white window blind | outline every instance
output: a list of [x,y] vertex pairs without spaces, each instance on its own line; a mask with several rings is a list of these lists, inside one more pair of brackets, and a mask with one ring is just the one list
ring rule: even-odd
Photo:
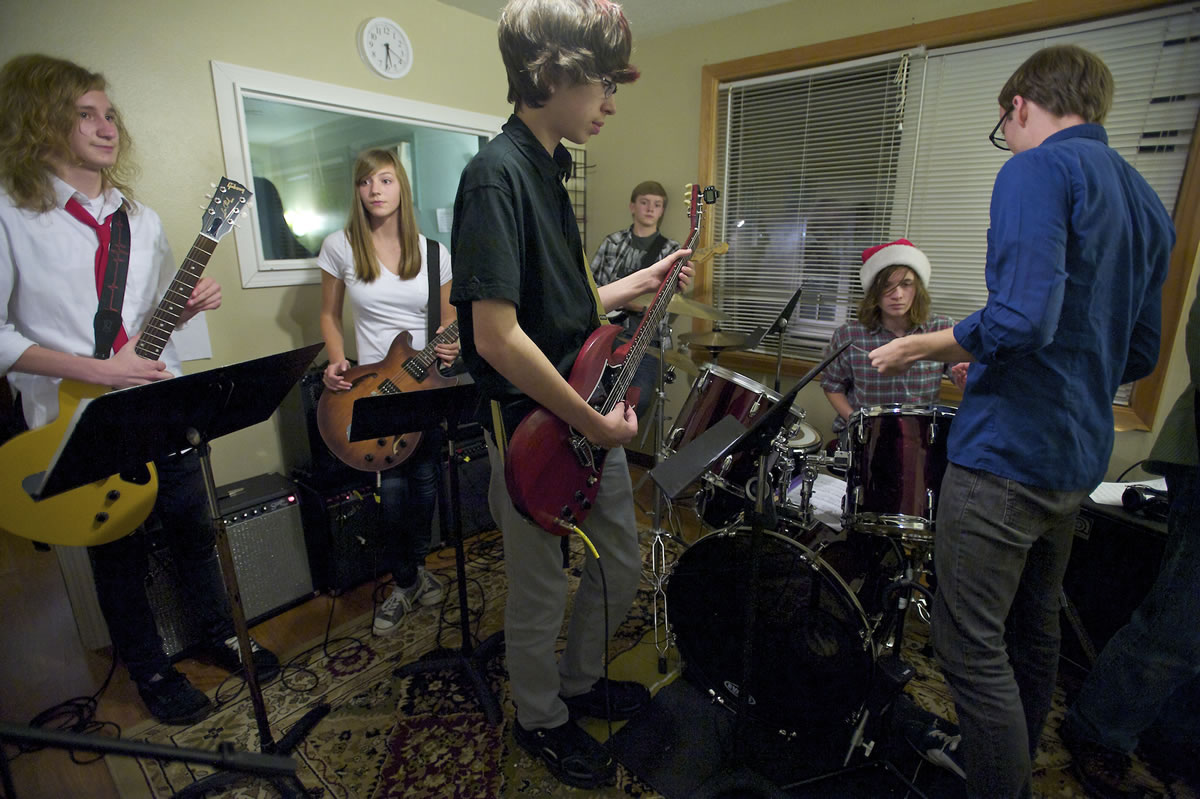
[[1113,72],[1115,87],[1113,106],[1105,123],[1110,145],[1142,174],[1159,195],[1168,211],[1173,211],[1200,105],[1200,13],[1190,8],[1167,15],[1153,14],[994,42],[930,52],[923,63],[913,62],[913,85],[904,126],[920,133],[904,143],[898,198],[911,193],[911,204],[897,206],[895,235],[906,233],[929,257],[933,266],[931,285],[934,309],[959,320],[984,305],[987,296],[984,280],[989,202],[996,173],[1010,155],[991,146],[986,138],[1001,114],[996,97],[1013,69],[1040,48],[1055,44],[1075,44],[1099,55]]
[[[861,294],[856,271],[847,271],[867,242],[878,241],[892,226],[908,56],[896,54],[847,64],[722,85],[718,117],[718,185],[723,189],[716,240],[729,242],[730,250],[713,269],[714,302],[731,317],[722,329],[746,332],[772,322],[798,285],[806,290],[787,330],[784,353],[793,358],[821,348],[835,328],[847,320],[847,306]],[[773,337],[762,344],[772,350],[778,345]]]
[[[904,236],[926,252],[932,263],[931,293],[934,311],[960,319],[984,305],[987,211],[995,174],[1009,155],[992,147],[986,138],[1000,116],[996,96],[1011,72],[1032,53],[1048,44],[1075,43],[1101,56],[1115,76],[1115,101],[1105,124],[1111,145],[1145,176],[1172,212],[1200,108],[1200,6],[1188,5],[1029,35],[921,53],[900,54],[722,85],[718,121],[718,177],[725,191],[718,237],[729,242],[731,251],[714,270],[713,302],[732,317],[723,329],[747,332],[772,320],[795,287],[804,284],[805,296],[788,329],[783,353],[789,357],[816,358],[835,327],[854,316],[861,289],[857,280],[862,248]],[[772,353],[777,343],[769,338],[759,350]]]

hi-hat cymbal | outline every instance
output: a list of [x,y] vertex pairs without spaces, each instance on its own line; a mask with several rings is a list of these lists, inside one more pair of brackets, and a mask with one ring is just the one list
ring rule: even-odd
[[663,351],[656,347],[651,347],[647,349],[647,353],[663,358],[665,363],[678,369],[691,377],[695,377],[699,375],[699,366],[688,356],[676,350],[667,350],[664,355]]
[[697,346],[712,349],[731,349],[744,347],[748,337],[741,333],[715,330],[710,332],[698,333],[686,333],[681,335],[680,339],[692,346]]
[[[667,313],[689,316],[696,318],[718,321],[727,320],[728,316],[714,307],[677,294],[668,302]],[[647,306],[653,301],[655,294],[646,294],[635,298],[632,303],[643,306]]]

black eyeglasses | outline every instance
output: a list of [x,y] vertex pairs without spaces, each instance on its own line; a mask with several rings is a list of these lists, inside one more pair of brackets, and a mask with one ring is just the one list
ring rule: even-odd
[[1010,117],[1014,108],[1010,107],[999,120],[989,136],[990,143],[997,148],[1003,151],[1011,151],[1006,142],[1002,128],[1003,125]]
[[608,77],[601,77],[600,82],[603,87],[605,99],[613,97],[617,91],[618,87],[615,81]]

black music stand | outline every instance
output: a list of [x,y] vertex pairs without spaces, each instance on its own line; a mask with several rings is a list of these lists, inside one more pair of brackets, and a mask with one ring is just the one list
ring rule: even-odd
[[461,641],[459,649],[442,657],[429,657],[398,667],[394,672],[399,678],[424,673],[455,670],[466,676],[473,686],[487,721],[494,726],[502,722],[501,709],[484,676],[486,665],[503,641],[503,631],[492,635],[476,647],[472,644],[469,620],[464,547],[459,492],[458,457],[455,452],[455,442],[460,421],[475,410],[478,400],[478,391],[467,375],[462,375],[457,385],[420,391],[360,398],[354,403],[348,440],[355,441],[439,428],[444,430],[448,460],[448,491],[443,480],[438,479],[439,523],[443,540],[449,539],[450,525],[448,517],[452,516],[459,605]]
[[[33,496],[44,498],[123,471],[144,467],[145,463],[190,447],[198,450],[218,554],[263,753],[288,755],[331,708],[323,703],[312,709],[277,742],[272,737],[260,688],[225,522],[220,512],[210,458],[209,441],[268,419],[323,346],[315,343],[302,348],[189,375],[109,393],[81,402],[70,422],[64,439]],[[216,772],[179,791],[177,797],[198,796],[226,785],[239,777],[236,773]],[[288,797],[306,795],[295,775],[277,785]],[[141,428],[141,436],[129,436],[127,431]]]

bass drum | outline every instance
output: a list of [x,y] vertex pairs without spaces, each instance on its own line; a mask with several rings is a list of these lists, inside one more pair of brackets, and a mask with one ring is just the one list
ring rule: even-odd
[[[841,577],[809,548],[782,535],[763,530],[758,550],[758,581],[751,668],[752,692],[746,699],[752,717],[787,735],[818,732],[822,726],[845,721],[861,708],[869,691],[874,669],[874,651],[863,608]],[[749,527],[702,537],[679,557],[669,577],[666,591],[670,622],[689,675],[713,693],[723,705],[736,709],[742,692],[743,646],[746,639],[745,608],[751,576]]]

